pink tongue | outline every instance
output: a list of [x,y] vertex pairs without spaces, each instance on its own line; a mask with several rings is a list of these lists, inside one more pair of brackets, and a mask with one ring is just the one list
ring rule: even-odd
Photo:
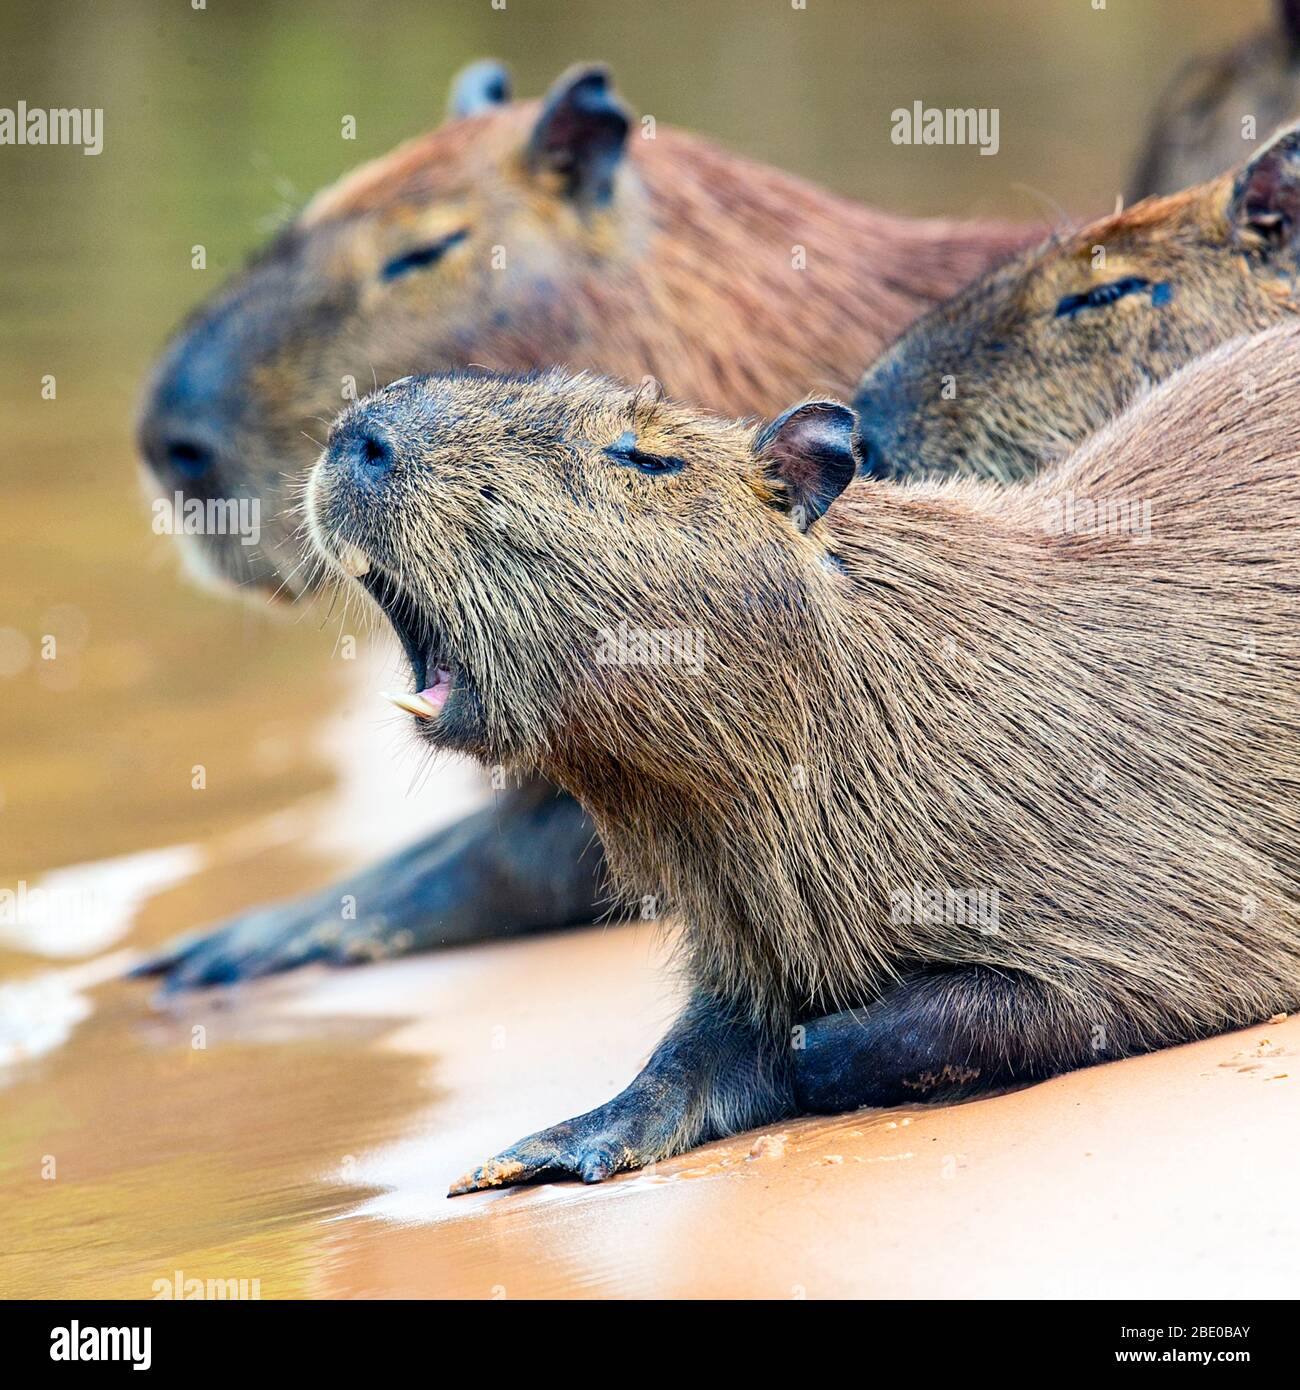
[[436,680],[433,685],[419,692],[420,696],[428,701],[436,708],[441,710],[450,694],[452,678],[450,672],[440,668],[436,673]]

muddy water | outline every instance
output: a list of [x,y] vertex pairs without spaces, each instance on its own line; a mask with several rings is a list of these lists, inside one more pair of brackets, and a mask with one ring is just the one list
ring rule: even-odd
[[[0,91],[33,104],[103,106],[105,152],[0,149],[0,890],[23,903],[0,921],[0,1293],[149,1296],[159,1278],[257,1278],[262,1294],[864,1292],[950,1287],[925,1242],[965,1248],[977,1287],[1037,1287],[1048,1259],[1013,1236],[1109,1231],[1133,1284],[1164,1255],[1154,1233],[1201,1261],[1184,1211],[1202,1155],[1220,1199],[1206,1219],[1258,1235],[1259,1267],[1218,1263],[1238,1291],[1274,1277],[1273,1252],[1296,1234],[1271,1206],[1291,1181],[1277,1165],[1296,1144],[1294,1090],[1285,1065],[1231,1065],[1256,1034],[1121,1068],[1123,1085],[1093,1075],[939,1115],[796,1125],[753,1158],[744,1139],[589,1193],[566,1187],[445,1202],[446,1181],[505,1141],[606,1097],[647,1051],[672,1010],[658,943],[642,931],[595,932],[330,975],[316,973],[162,1011],[117,975],[141,948],[254,903],[309,887],[469,804],[475,794],[463,770],[444,767],[415,796],[396,721],[372,702],[395,659],[363,634],[356,663],[339,659],[340,622],[320,608],[285,615],[203,594],[181,581],[171,539],[151,535],[130,441],[131,411],[143,372],[170,326],[314,187],[435,119],[446,80],[461,62],[491,51],[513,61],[522,91],[535,92],[574,57],[607,56],[637,105],[859,196],[909,210],[1039,216],[1044,199],[1083,214],[1111,204],[1150,103],[1149,80],[1267,9],[1180,0],[1095,12],[1085,3],[813,4],[804,13],[728,2],[617,8],[592,0],[508,8],[386,3],[178,6],[72,0],[55,8],[0,3]],[[1001,155],[891,147],[888,110],[914,101],[1001,107]],[[1029,1191],[1032,1222],[1005,1211],[1007,1191]],[[1096,1240],[1076,1273],[1081,1282],[1107,1262]],[[340,112],[358,115],[358,141],[339,141]],[[193,244],[207,247],[209,270],[189,269]]]

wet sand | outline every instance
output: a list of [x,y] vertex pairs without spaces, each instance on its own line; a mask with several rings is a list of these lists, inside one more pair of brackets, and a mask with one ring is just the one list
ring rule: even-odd
[[[665,986],[646,932],[624,929],[465,953],[454,974],[434,961],[378,969],[384,994],[440,995],[438,1006],[390,1037],[383,1046],[434,1057],[442,1095],[424,1119],[422,1132],[360,1164],[360,1175],[383,1190],[334,1230],[320,1288],[330,1295],[710,1297],[1294,1296],[1298,1290],[1294,1248],[1300,1225],[1293,1172],[1300,1147],[1300,1017],[963,1105],[805,1119],[725,1141],[591,1189],[570,1183],[446,1200],[445,1180],[514,1137],[605,1099],[653,1044],[665,1012]],[[492,1019],[508,1019],[499,1049],[486,1036]]]
[[[148,676],[86,665],[70,693],[104,717],[73,727],[97,777],[143,757],[142,785],[172,778],[178,814],[87,815],[83,780],[9,778],[8,824],[20,813],[23,835],[7,840],[4,883],[81,885],[71,926],[20,922],[0,927],[0,1295],[148,1298],[185,1280],[244,1280],[263,1297],[1296,1296],[1300,1211],[1293,1178],[1300,1147],[1300,1018],[1061,1078],[1041,1086],[954,1107],[801,1120],[723,1142],[591,1189],[570,1182],[448,1200],[452,1179],[526,1133],[602,1102],[635,1073],[674,1012],[670,935],[647,926],[602,928],[337,971],[317,969],[158,1007],[151,986],[113,978],[145,948],[232,910],[314,885],[469,807],[483,794],[464,765],[411,769],[400,721],[375,700],[397,663],[386,638],[346,668],[317,675],[328,699],[288,740],[275,701],[286,653],[321,635],[302,623],[247,629],[235,650],[269,682],[257,720],[223,699],[211,727],[190,708],[183,728],[151,710]],[[54,698],[39,678],[10,682],[19,725]],[[187,789],[196,746],[215,772],[215,796]],[[246,742],[261,748],[261,781],[239,785]],[[27,869],[36,835],[61,876]]]
[[448,1200],[446,1184],[466,1167],[530,1130],[601,1102],[634,1071],[672,1011],[665,940],[643,927],[592,930],[342,971],[315,970],[154,1012],[140,984],[103,987],[96,1012],[65,1047],[33,1064],[1,1097],[0,1202],[7,1216],[0,1288],[7,1295],[152,1296],[158,1279],[257,1279],[260,1297],[372,1297],[1295,1296],[1300,1213],[1293,1174],[1300,1147],[1300,1018],[1060,1078],[1043,1085],[958,1106],[804,1119],[731,1139],[592,1188],[569,1182]]

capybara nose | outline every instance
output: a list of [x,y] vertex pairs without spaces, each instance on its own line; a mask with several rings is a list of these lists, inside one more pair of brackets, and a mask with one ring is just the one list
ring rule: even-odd
[[374,473],[384,473],[391,467],[393,459],[391,448],[385,440],[375,431],[367,430],[361,433],[357,446],[360,465]]
[[393,449],[383,429],[374,423],[363,420],[351,420],[337,433],[331,443],[330,451],[337,464],[346,470],[358,482],[369,485],[379,482],[393,467],[395,460]]
[[192,478],[201,477],[209,471],[215,460],[215,453],[204,444],[194,439],[183,436],[162,441],[161,450],[172,471],[181,476]]
[[258,359],[249,331],[240,325],[248,319],[246,301],[236,299],[193,322],[168,348],[150,384],[139,423],[139,446],[152,470],[164,482],[211,480],[225,471],[233,476],[237,466],[246,474],[248,465],[235,441],[249,411],[245,378]]
[[216,442],[191,422],[171,422],[148,417],[140,427],[140,447],[155,476],[162,482],[191,481],[205,477],[214,471],[219,452]]
[[885,440],[885,433],[869,398],[860,395],[854,403],[857,414],[857,436],[859,459],[859,475],[874,478],[888,477],[889,469]]
[[859,455],[858,476],[884,480],[902,477],[910,466],[913,447],[911,437],[919,407],[911,383],[901,379],[896,370],[876,368],[855,394],[852,404],[856,417],[855,439]]

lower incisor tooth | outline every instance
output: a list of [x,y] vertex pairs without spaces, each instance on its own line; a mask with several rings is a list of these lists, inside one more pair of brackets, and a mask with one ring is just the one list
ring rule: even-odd
[[418,717],[431,719],[437,717],[438,711],[429,701],[418,695],[402,693],[380,692],[384,697],[397,707]]
[[339,556],[340,565],[349,576],[359,578],[369,572],[370,563],[366,555],[356,546],[349,544],[341,548]]

